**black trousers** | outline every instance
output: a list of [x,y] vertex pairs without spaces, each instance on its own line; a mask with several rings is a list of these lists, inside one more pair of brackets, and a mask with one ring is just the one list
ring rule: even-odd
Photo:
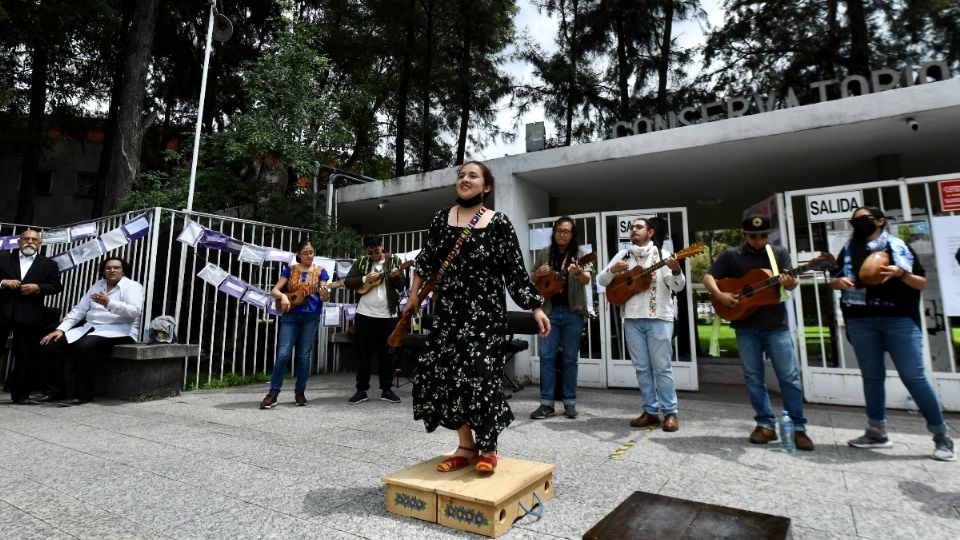
[[97,368],[100,358],[110,352],[114,345],[120,344],[135,343],[134,339],[128,336],[118,337],[104,337],[87,334],[71,344],[65,344],[64,338],[57,342],[57,347],[62,349],[63,374],[66,397],[89,401],[93,399]]
[[354,336],[359,355],[357,369],[356,384],[357,390],[366,391],[370,388],[371,369],[374,356],[378,357],[380,386],[381,390],[388,390],[393,386],[394,362],[394,355],[387,344],[387,339],[396,325],[397,318],[377,318],[356,314],[355,319],[356,332]]
[[9,375],[8,386],[13,400],[26,399],[33,390],[41,390],[45,393],[51,390],[50,381],[59,379],[49,365],[39,343],[44,334],[44,328],[36,325],[13,324],[12,329],[13,338],[12,345],[14,363]]

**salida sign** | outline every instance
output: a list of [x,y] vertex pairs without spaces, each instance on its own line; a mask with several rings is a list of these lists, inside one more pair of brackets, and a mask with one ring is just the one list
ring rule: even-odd
[[863,198],[861,190],[854,191],[826,193],[806,196],[806,203],[809,222],[820,222],[850,219],[854,211],[862,205]]

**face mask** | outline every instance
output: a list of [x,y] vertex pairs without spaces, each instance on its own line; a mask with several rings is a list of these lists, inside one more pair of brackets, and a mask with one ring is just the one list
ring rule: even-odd
[[458,205],[466,208],[470,208],[478,205],[482,203],[483,199],[482,194],[479,194],[469,199],[464,199],[457,197],[456,201]]
[[865,240],[875,232],[878,228],[878,227],[875,221],[871,219],[858,218],[850,221],[853,227],[853,237],[860,240]]
[[20,252],[24,255],[29,257],[32,256],[37,253],[37,249],[34,246],[30,245],[26,245],[20,249]]

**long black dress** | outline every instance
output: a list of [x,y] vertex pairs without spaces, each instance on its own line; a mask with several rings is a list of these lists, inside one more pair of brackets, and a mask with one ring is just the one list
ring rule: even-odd
[[[414,419],[422,419],[429,433],[439,426],[455,430],[465,424],[474,430],[477,447],[483,451],[496,451],[498,434],[510,424],[514,417],[501,392],[501,375],[505,362],[505,335],[506,325],[504,284],[517,304],[527,310],[541,306],[543,301],[531,282],[524,265],[515,230],[507,217],[497,212],[486,227],[474,229],[447,270],[438,288],[439,301],[435,309],[434,327],[429,336],[427,349],[419,359],[413,392]],[[416,272],[424,278],[432,276],[449,253],[463,228],[447,224],[448,208],[436,214],[431,224],[426,244],[416,260]]]

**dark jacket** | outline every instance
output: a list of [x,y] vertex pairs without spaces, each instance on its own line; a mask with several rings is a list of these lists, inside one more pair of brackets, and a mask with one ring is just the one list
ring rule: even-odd
[[[344,286],[349,289],[356,290],[362,286],[364,278],[372,269],[373,264],[368,255],[363,255],[351,267],[344,281]],[[386,277],[388,307],[391,313],[396,314],[401,292],[405,289],[407,282],[406,272],[404,271],[394,278]],[[389,253],[384,253],[385,258],[383,271],[388,276],[394,266],[399,266],[400,262],[399,258]]]
[[6,288],[0,289],[0,324],[14,324],[39,325],[43,324],[48,314],[43,302],[46,296],[58,294],[63,290],[59,269],[56,262],[38,253],[26,276],[20,276],[19,251],[14,250],[7,253],[0,253],[0,280],[6,280],[10,279],[19,280],[24,284],[37,284],[39,288],[39,293],[25,296],[20,294],[19,290]]

